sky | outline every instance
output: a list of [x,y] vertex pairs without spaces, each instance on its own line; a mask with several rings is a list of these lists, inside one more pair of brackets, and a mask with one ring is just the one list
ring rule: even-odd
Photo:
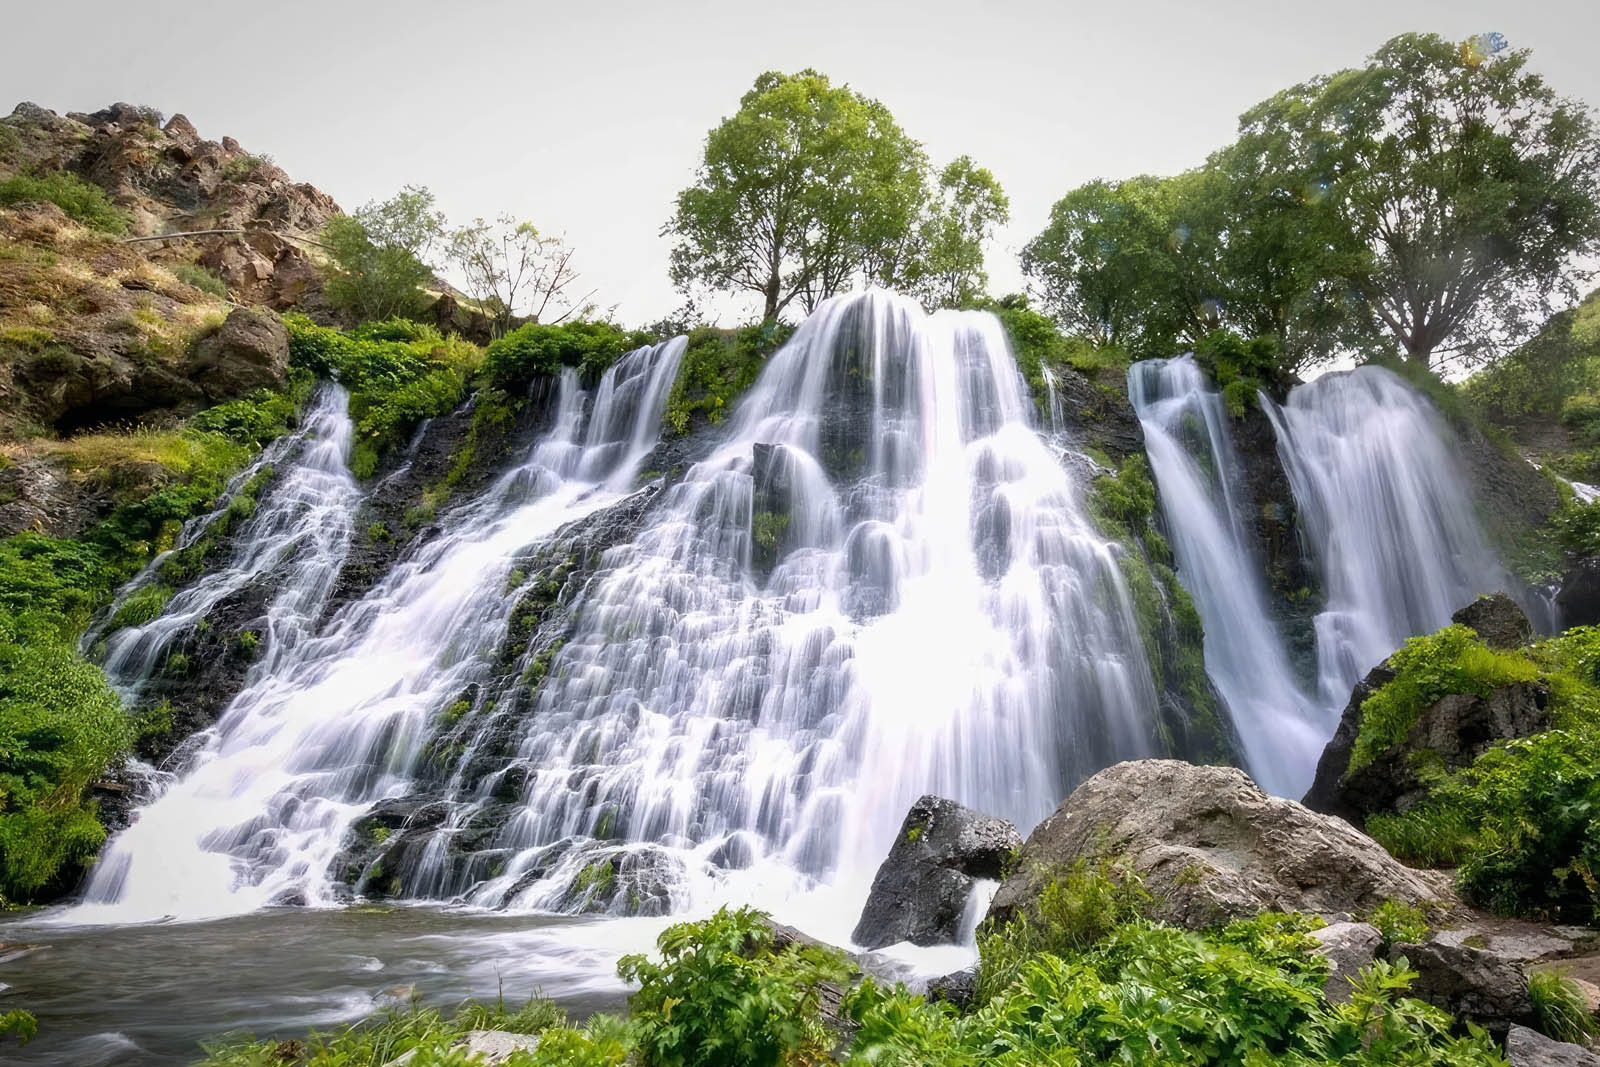
[[1600,3],[1594,0],[1253,2],[923,0],[917,4],[859,0],[515,3],[505,0],[217,3],[59,1],[6,7],[0,108],[27,99],[64,114],[126,101],[186,115],[206,138],[231,137],[333,196],[348,211],[412,183],[428,186],[453,222],[510,213],[571,241],[584,288],[628,325],[655,321],[681,304],[666,275],[670,240],[659,235],[678,190],[691,182],[706,132],[731,112],[759,72],[815,68],[886,104],[937,165],[965,153],[993,171],[1010,195],[1013,219],[989,251],[990,288],[998,294],[1023,287],[1017,255],[1063,193],[1087,180],[1186,170],[1232,138],[1238,113],[1277,91],[1317,74],[1353,66],[1397,32],[1432,31],[1456,40],[1492,30],[1533,51],[1532,64],[1558,92],[1600,105]]

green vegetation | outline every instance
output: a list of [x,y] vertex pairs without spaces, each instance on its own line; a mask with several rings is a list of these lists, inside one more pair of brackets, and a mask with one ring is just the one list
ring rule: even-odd
[[26,1045],[37,1032],[37,1020],[31,1013],[17,1008],[0,1015],[0,1039],[9,1034],[16,1034],[19,1045]]
[[1366,920],[1382,934],[1384,950],[1398,944],[1411,944],[1424,942],[1431,930],[1426,915],[1415,905],[1396,899],[1387,899],[1377,906]]
[[1466,900],[1499,913],[1588,923],[1600,916],[1600,719],[1600,630],[1580,627],[1528,649],[1505,653],[1485,649],[1462,627],[1450,627],[1433,636],[1415,639],[1404,648],[1400,677],[1371,696],[1363,707],[1364,719],[1373,719],[1373,702],[1378,700],[1376,721],[1358,734],[1356,754],[1380,752],[1387,739],[1401,737],[1420,710],[1446,692],[1487,692],[1488,687],[1508,681],[1538,681],[1548,687],[1551,729],[1532,737],[1495,744],[1468,766],[1448,774],[1441,765],[1427,773],[1427,798],[1403,813],[1372,815],[1366,830],[1400,859],[1412,863],[1458,867],[1457,884]]
[[[1031,308],[1025,296],[1014,294],[995,301],[980,301],[975,306],[995,314],[1005,327],[1018,367],[1041,409],[1047,404],[1047,389],[1043,374],[1047,368],[1055,372],[1068,368],[1093,378],[1110,371],[1122,383],[1131,358],[1126,352],[1111,345],[1096,345],[1082,338],[1063,334],[1051,318]],[[1124,398],[1118,387],[1101,385],[1098,391],[1110,402],[1119,402]],[[1083,413],[1093,418],[1099,411],[1088,411]]]
[[1221,390],[1225,406],[1230,416],[1239,418],[1256,405],[1259,392],[1274,384],[1283,384],[1277,341],[1270,337],[1259,337],[1248,340],[1229,330],[1218,329],[1210,331],[1200,338],[1194,349],[1195,360],[1209,375]]
[[774,321],[729,331],[706,327],[695,328],[687,336],[687,347],[665,409],[663,432],[668,435],[684,435],[700,425],[720,423],[733,409],[734,401],[755,382],[769,356],[779,348],[793,332],[791,328]]
[[1173,355],[1220,327],[1277,341],[1283,368],[1293,370],[1349,352],[1365,355],[1396,349],[1426,368],[1443,358],[1487,358],[1506,335],[1518,337],[1576,292],[1577,262],[1600,247],[1600,142],[1586,107],[1556,95],[1527,65],[1529,54],[1490,34],[1458,45],[1431,34],[1405,34],[1385,43],[1363,67],[1322,76],[1280,93],[1240,116],[1238,139],[1184,175],[1092,182],[1068,193],[1054,206],[1048,226],[1024,250],[1023,265],[1049,312],[1070,329],[1146,356]]
[[17,174],[0,183],[0,205],[9,206],[31,201],[52,202],[75,221],[91,229],[114,235],[126,232],[127,218],[107,197],[102,189],[70,173],[58,171],[40,175]]
[[1008,214],[1008,201],[993,176],[964,155],[934,174],[920,145],[905,134],[884,105],[809,69],[795,74],[763,73],[741,99],[739,110],[708,134],[695,184],[681,192],[665,231],[679,240],[672,252],[672,280],[687,294],[702,285],[716,291],[760,294],[763,321],[774,321],[796,300],[808,312],[822,300],[867,279],[907,290],[931,305],[963,304],[981,294],[984,281],[982,246]]
[[407,186],[387,201],[366,204],[352,215],[337,215],[324,226],[321,236],[329,250],[335,267],[326,285],[326,293],[333,304],[365,321],[380,321],[418,312],[421,304],[421,289],[431,281],[433,273],[422,258],[440,238],[444,224],[443,215],[434,209],[434,196],[426,188]]
[[1519,653],[1496,651],[1483,645],[1470,628],[1454,624],[1433,634],[1410,638],[1388,661],[1397,677],[1364,701],[1360,728],[1347,770],[1352,772],[1368,764],[1383,751],[1402,742],[1424,708],[1450,693],[1469,693],[1483,697],[1501,685],[1537,680],[1537,667]]
[[1586,1005],[1584,996],[1574,981],[1561,969],[1539,968],[1529,973],[1529,990],[1540,1031],[1558,1040],[1581,1044],[1600,1033],[1600,1027]]
[[366,478],[375,473],[381,455],[404,442],[422,420],[446,414],[461,402],[484,357],[477,347],[454,336],[445,339],[434,328],[403,319],[367,323],[347,332],[315,325],[302,316],[294,315],[285,318],[290,332],[290,365],[314,376],[335,378],[350,391],[350,413],[355,426],[355,443],[349,465],[358,478]]
[[197,264],[178,264],[173,269],[173,274],[181,282],[205,293],[221,298],[227,298],[226,284],[217,274]]
[[619,357],[650,342],[651,336],[640,331],[629,331],[608,322],[582,321],[565,325],[527,324],[514,329],[488,346],[483,362],[483,370],[489,386],[519,395],[535,377],[558,375],[563,368],[576,368],[586,380],[594,381]]

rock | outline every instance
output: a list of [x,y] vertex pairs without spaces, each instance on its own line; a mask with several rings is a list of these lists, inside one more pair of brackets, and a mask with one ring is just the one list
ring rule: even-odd
[[1356,824],[1361,824],[1362,814],[1358,807],[1352,804],[1340,788],[1340,782],[1348,766],[1361,721],[1361,706],[1376,690],[1394,679],[1395,673],[1384,664],[1374,668],[1354,688],[1334,734],[1320,755],[1312,785],[1302,800],[1303,804],[1315,811],[1336,815]]
[[1351,979],[1374,961],[1382,945],[1383,936],[1377,928],[1367,923],[1337,922],[1311,933],[1320,944],[1316,951],[1330,961],[1330,970],[1324,989],[1328,1002],[1335,1004],[1345,1003],[1350,999]]
[[1005,922],[1029,904],[1057,870],[1101,857],[1121,857],[1140,875],[1155,900],[1151,916],[1193,929],[1270,910],[1331,914],[1366,914],[1388,898],[1431,909],[1447,905],[1453,900],[1442,876],[1407,868],[1347,822],[1261,791],[1242,770],[1161,760],[1121,762],[1089,779],[1031,834],[990,906],[989,917]]
[[961,970],[932,979],[928,984],[925,995],[929,1001],[946,1001],[961,1011],[967,1010],[976,999],[978,991],[978,970],[976,966],[971,966]]
[[1511,1067],[1600,1067],[1600,1056],[1578,1045],[1554,1040],[1524,1026],[1512,1025],[1507,1033],[1505,1047],[1506,1060]]
[[[451,1046],[451,1052],[465,1057],[475,1063],[493,1065],[504,1063],[519,1051],[531,1052],[539,1048],[540,1036],[491,1030],[473,1030],[466,1033]],[[384,1067],[400,1067],[411,1062],[418,1053],[414,1049],[390,1061]]]
[[277,316],[248,308],[238,308],[229,314],[221,327],[197,343],[189,363],[189,373],[213,397],[238,396],[257,388],[282,389],[286,379],[289,355],[289,337],[287,329]]
[[1523,647],[1533,638],[1533,628],[1525,613],[1509,595],[1503,592],[1480,596],[1472,603],[1452,614],[1452,622],[1472,628],[1488,647],[1505,650]]
[[1589,558],[1581,561],[1563,577],[1555,601],[1560,628],[1600,624],[1600,558]]
[[946,799],[926,794],[909,810],[887,858],[877,871],[865,908],[851,938],[863,948],[876,949],[906,940],[921,946],[955,942],[977,879],[999,879],[1022,840],[1013,824],[979,813]]
[[1504,1034],[1510,1026],[1532,1024],[1534,1012],[1526,975],[1515,962],[1489,950],[1447,943],[1431,937],[1427,943],[1394,945],[1390,951],[1390,959],[1405,958],[1418,975],[1409,994],[1443,1009],[1454,1015],[1474,1021],[1496,1034]]

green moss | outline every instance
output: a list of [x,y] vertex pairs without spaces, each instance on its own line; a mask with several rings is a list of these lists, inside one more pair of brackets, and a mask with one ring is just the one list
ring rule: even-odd
[[158,617],[176,591],[158,582],[141,588],[128,596],[119,607],[111,619],[111,628],[116,629],[147,624]]
[[579,894],[588,893],[592,890],[592,898],[603,899],[609,896],[614,886],[616,874],[615,864],[612,858],[593,861],[582,869],[574,883],[574,891]]

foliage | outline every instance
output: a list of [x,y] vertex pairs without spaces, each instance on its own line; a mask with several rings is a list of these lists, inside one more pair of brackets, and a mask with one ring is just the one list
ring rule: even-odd
[[109,200],[102,189],[68,172],[57,171],[41,175],[17,174],[0,183],[0,205],[9,206],[31,201],[43,201],[53,203],[74,220],[91,229],[114,235],[126,232],[127,220],[126,215]]
[[1581,1044],[1600,1033],[1600,1027],[1589,1010],[1582,992],[1573,980],[1561,969],[1540,968],[1530,972],[1528,976],[1529,993],[1532,1000],[1539,1030],[1556,1040]]
[[263,446],[292,429],[308,394],[310,383],[308,379],[297,383],[289,393],[279,393],[265,389],[258,390],[244,397],[216,405],[201,412],[190,421],[191,428],[220,436],[239,443],[254,446]]
[[1600,392],[1600,290],[1595,290],[1578,306],[1557,313],[1532,337],[1500,361],[1463,381],[1459,389],[1477,414],[1501,425],[1548,416],[1551,411],[1561,411],[1561,418],[1590,448],[1600,444],[1595,434],[1595,394]]
[[683,436],[699,423],[718,424],[731,413],[735,400],[753,385],[768,357],[784,344],[793,332],[790,327],[775,321],[730,331],[706,327],[697,328],[688,333],[686,349],[664,413],[664,433]]
[[173,267],[173,274],[181,282],[205,293],[221,298],[227,298],[227,288],[222,278],[214,272],[198,264],[182,263]]
[[0,1016],[0,1038],[9,1033],[17,1036],[19,1045],[25,1045],[37,1034],[37,1020],[31,1013],[18,1009],[13,1009]]
[[71,638],[39,614],[0,617],[0,898],[26,901],[63,873],[88,861],[106,836],[91,802],[83,798],[87,785],[133,741],[133,725],[100,670],[81,659]]
[[353,215],[333,217],[324,227],[321,238],[328,247],[336,268],[325,289],[332,303],[363,320],[382,320],[417,312],[420,304],[420,290],[432,280],[432,271],[423,258],[441,238],[445,217],[434,208],[434,196],[426,187],[408,186],[387,201],[367,203]]
[[1450,693],[1469,693],[1484,697],[1496,687],[1515,682],[1536,680],[1538,668],[1517,653],[1496,651],[1483,645],[1468,627],[1453,624],[1433,634],[1410,638],[1388,661],[1396,676],[1362,703],[1360,728],[1352,749],[1348,770],[1352,772],[1372,762],[1383,751],[1402,742],[1424,708]]
[[1383,901],[1373,910],[1367,921],[1381,933],[1385,950],[1397,944],[1410,944],[1424,942],[1431,930],[1426,916],[1420,908],[1405,901],[1391,898]]
[[1553,310],[1552,300],[1575,298],[1573,258],[1600,248],[1600,140],[1583,105],[1559,98],[1527,65],[1527,50],[1507,50],[1495,34],[1457,45],[1435,35],[1403,34],[1384,44],[1363,68],[1323,76],[1280,93],[1241,117],[1242,144],[1258,169],[1303,194],[1334,231],[1363,254],[1334,259],[1331,274],[1359,296],[1363,314],[1410,357],[1428,365],[1445,352],[1474,358]]
[[558,323],[588,308],[581,307],[584,297],[574,301],[568,293],[579,277],[571,265],[573,250],[563,238],[542,234],[532,223],[503,214],[492,224],[480,218],[451,234],[449,256],[461,271],[470,292],[489,318],[494,337],[505,336],[521,306],[527,304],[529,320],[537,324],[550,311],[565,309],[552,321]]
[[365,324],[347,332],[314,324],[303,316],[293,315],[284,317],[290,333],[290,366],[315,376],[335,378],[351,392],[349,412],[355,425],[355,444],[351,459],[351,471],[362,479],[374,474],[379,458],[386,451],[402,443],[422,420],[446,414],[460,403],[484,359],[481,350],[457,337],[443,338],[435,328],[401,319]]
[[765,916],[747,909],[731,911],[724,908],[709,920],[672,926],[657,939],[661,963],[636,955],[623,958],[618,969],[623,978],[641,984],[629,1003],[638,1032],[641,1061],[648,1067],[765,1067],[782,1063],[821,1062],[832,1043],[820,1020],[819,987],[826,982],[844,982],[851,972],[841,951],[797,942],[779,949]]
[[1259,337],[1248,340],[1229,330],[1212,330],[1199,339],[1194,351],[1195,360],[1219,386],[1228,412],[1234,418],[1241,417],[1256,404],[1259,392],[1270,384],[1283,380],[1279,363],[1279,344],[1271,337]]
[[886,270],[881,281],[918,298],[930,310],[942,307],[964,307],[982,299],[987,288],[983,246],[1009,218],[1009,200],[991,172],[977,165],[969,156],[960,156],[942,169],[911,237],[912,245],[901,262]]
[[649,336],[639,331],[628,331],[612,323],[600,321],[580,321],[562,325],[531,323],[519,327],[488,345],[482,368],[492,387],[520,393],[534,377],[556,376],[565,368],[575,368],[588,381],[596,381],[603,371],[624,354],[649,343]]
[[978,301],[975,306],[996,315],[1006,330],[1018,367],[1036,399],[1042,405],[1046,404],[1048,392],[1044,377],[1046,370],[1059,375],[1066,367],[1090,376],[1104,371],[1115,372],[1119,381],[1124,380],[1126,369],[1130,361],[1127,353],[1110,345],[1096,345],[1084,339],[1064,334],[1050,317],[1030,307],[1026,296],[1014,294],[995,301]]
[[925,158],[919,145],[901,130],[886,107],[811,69],[792,75],[764,72],[740,101],[740,109],[708,134],[695,183],[678,195],[675,212],[663,231],[678,239],[672,253],[672,280],[686,292],[699,283],[718,290],[761,294],[764,320],[776,319],[796,298],[808,310],[861,275],[882,275],[900,254],[924,200]]

